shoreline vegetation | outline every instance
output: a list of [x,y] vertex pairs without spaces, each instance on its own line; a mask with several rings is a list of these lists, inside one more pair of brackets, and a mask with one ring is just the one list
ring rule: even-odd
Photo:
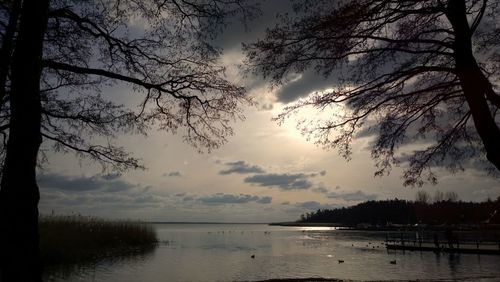
[[64,265],[91,263],[102,259],[139,254],[153,250],[159,242],[156,233],[151,224],[137,221],[123,220],[107,220],[90,216],[74,215],[41,215],[39,219],[40,249],[40,257],[44,268],[49,268]]
[[391,200],[368,201],[353,206],[333,209],[320,209],[316,211],[302,214],[299,220],[292,222],[280,222],[270,223],[270,225],[283,226],[301,226],[336,227],[340,229],[375,230],[423,229],[442,229],[451,226],[458,229],[467,230],[500,230],[500,197],[493,201],[489,200],[484,202],[442,201],[431,203],[419,201],[411,201],[395,199]]

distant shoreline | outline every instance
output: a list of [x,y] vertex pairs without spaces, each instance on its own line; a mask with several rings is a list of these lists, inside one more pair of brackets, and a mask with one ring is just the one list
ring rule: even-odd
[[344,224],[338,223],[322,223],[304,222],[277,222],[273,223],[269,223],[270,226],[277,226],[306,227],[333,227],[350,228],[350,226]]
[[270,223],[266,222],[240,222],[183,222],[157,221],[151,221],[146,223],[153,224],[187,224],[185,225],[194,224],[204,224],[208,225],[213,224],[217,224],[236,225],[271,225]]
[[265,222],[254,222],[250,223],[246,222],[242,223],[243,222],[170,222],[156,221],[146,222],[152,224],[173,224],[192,225],[196,224],[201,225],[209,225],[213,224],[226,225],[264,225],[273,226],[306,227],[331,227],[348,228],[352,229],[354,227],[339,223],[312,223],[290,222],[275,222],[271,223]]
[[[374,231],[395,231],[408,230],[406,231],[414,230],[418,231],[419,230],[443,230],[447,227],[444,225],[410,225],[398,224],[387,226],[359,225],[355,226],[343,223],[331,223],[325,222],[321,223],[315,222],[274,222],[270,223],[256,222],[202,222],[184,222],[152,221],[143,223],[162,225],[264,225],[271,226],[294,227],[327,227],[336,228],[339,230],[351,230]],[[483,226],[453,225],[457,230],[465,231],[470,230],[487,230],[496,231],[500,230],[500,225],[496,224],[492,224],[487,226]]]
[[[431,231],[440,231],[444,230],[449,226],[445,225],[427,225],[429,224],[413,225],[397,224],[384,226],[380,226],[368,224],[359,224],[355,226],[343,223],[339,223],[297,222],[278,222],[274,223],[269,223],[270,226],[299,227],[334,227],[340,230],[351,230],[374,231],[399,231],[404,230],[411,231],[420,231],[424,230]],[[472,225],[451,225],[454,229],[464,231],[472,231],[476,230],[491,231],[496,231],[500,230],[500,224],[490,224],[488,225],[482,225],[478,226]]]

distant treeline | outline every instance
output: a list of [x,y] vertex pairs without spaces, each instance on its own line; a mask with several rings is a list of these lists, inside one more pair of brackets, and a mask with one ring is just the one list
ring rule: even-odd
[[349,225],[354,225],[364,223],[385,226],[389,224],[414,224],[418,223],[435,225],[446,224],[500,224],[500,196],[495,201],[489,200],[484,202],[442,201],[432,203],[428,203],[420,201],[411,201],[395,199],[391,200],[371,201],[361,203],[351,207],[334,209],[327,209],[319,210],[301,215],[301,219],[296,222],[305,223],[339,223]]

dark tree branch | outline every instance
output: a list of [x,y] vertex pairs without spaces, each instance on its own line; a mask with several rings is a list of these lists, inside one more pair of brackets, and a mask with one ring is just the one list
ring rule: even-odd
[[57,143],[78,153],[87,155],[91,156],[93,160],[106,164],[111,165],[116,168],[123,170],[124,169],[131,168],[138,169],[143,168],[136,159],[130,158],[128,156],[122,149],[111,146],[110,145],[106,146],[95,145],[89,146],[85,148],[79,147],[68,142],[60,138],[50,135],[46,133],[42,133],[42,136]]
[[483,0],[482,3],[480,10],[474,19],[471,25],[470,29],[472,34],[473,34],[479,25],[480,24],[485,12],[487,5],[488,0]]
[[[299,74],[311,68],[326,77],[333,75],[330,92],[317,92],[286,107],[275,119],[280,123],[303,108],[308,107],[331,114],[331,118],[316,120],[306,118],[300,121],[298,127],[318,144],[326,148],[337,148],[343,156],[349,158],[350,145],[358,130],[369,124],[379,129],[372,151],[379,174],[383,174],[394,164],[398,164],[395,152],[412,138],[428,138],[432,132],[439,145],[411,155],[419,160],[411,164],[403,176],[409,185],[422,185],[423,171],[428,169],[427,180],[434,182],[432,167],[448,158],[452,160],[447,167],[452,171],[481,154],[485,148],[488,153],[487,158],[498,167],[500,163],[498,123],[494,118],[500,104],[500,96],[493,90],[499,87],[497,78],[499,58],[496,54],[500,41],[494,30],[482,30],[476,37],[471,36],[484,19],[494,22],[499,12],[499,5],[488,5],[488,0],[416,1],[364,0],[319,4],[309,1],[296,3],[294,16],[285,15],[280,18],[281,22],[267,31],[264,38],[243,46],[247,56],[247,66],[255,73],[268,78],[273,85],[287,84],[289,74]],[[476,14],[470,27],[467,21],[468,12]],[[446,120],[454,120],[458,123],[450,130]],[[475,130],[466,122],[474,118]],[[481,147],[478,137],[486,147]],[[476,152],[470,155],[466,150]]]
[[114,79],[134,84],[143,87],[148,90],[152,89],[157,90],[161,92],[167,93],[176,98],[195,98],[193,97],[183,96],[179,95],[175,92],[168,89],[164,88],[164,85],[175,82],[172,80],[156,84],[147,82],[140,79],[101,69],[83,67],[75,66],[63,63],[47,60],[43,60],[43,67],[51,68],[57,70],[62,70],[76,73],[81,74],[102,76],[108,78]]

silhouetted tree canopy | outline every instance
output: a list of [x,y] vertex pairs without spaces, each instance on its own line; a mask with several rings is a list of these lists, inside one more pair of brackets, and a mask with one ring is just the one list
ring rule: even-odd
[[[388,174],[392,166],[404,161],[409,163],[403,175],[405,185],[422,185],[425,181],[437,182],[432,166],[444,166],[453,171],[458,170],[485,154],[490,163],[500,170],[500,131],[498,125],[500,55],[498,48],[500,43],[499,2],[483,0],[447,0],[410,1],[366,0],[338,1],[296,0],[294,4],[294,14],[280,15],[278,24],[268,30],[264,38],[245,46],[249,67],[265,77],[278,87],[310,68],[331,79],[331,89],[317,92],[288,106],[277,118],[280,123],[303,108],[312,108],[329,116],[324,119],[306,118],[298,124],[303,133],[315,139],[318,144],[327,148],[337,148],[344,157],[349,158],[351,151],[351,141],[359,134],[377,134],[371,153],[376,162],[376,175]],[[409,143],[414,143],[410,155],[398,155],[398,148]],[[491,173],[497,171],[489,164]]]
[[[219,50],[207,43],[223,28],[227,18],[239,12],[250,17],[254,11],[241,0],[219,1],[87,1],[53,0],[49,3],[47,27],[44,34],[41,77],[42,129],[43,138],[59,151],[72,151],[118,169],[141,166],[135,158],[131,158],[125,150],[113,144],[112,140],[116,133],[128,132],[145,133],[148,128],[155,126],[170,132],[181,131],[185,140],[200,150],[211,150],[221,145],[232,132],[229,124],[231,120],[241,119],[240,106],[249,102],[243,88],[226,80],[223,67],[218,64]],[[9,132],[10,90],[10,76],[12,57],[19,25],[19,13],[23,1],[3,1],[0,8],[2,54],[1,75],[1,131],[4,141],[0,147],[4,155]],[[128,90],[134,90],[136,97],[126,97]],[[109,94],[111,87],[118,87],[114,97]]]
[[[0,281],[41,281],[38,254],[38,212],[39,190],[36,181],[36,166],[45,156],[38,154],[42,141],[57,151],[76,153],[79,157],[89,157],[107,167],[118,170],[141,167],[140,163],[123,148],[113,142],[117,134],[135,132],[145,134],[152,126],[171,133],[181,131],[185,141],[200,150],[209,150],[219,147],[233,132],[229,123],[242,118],[241,106],[250,102],[243,88],[227,80],[218,61],[220,50],[208,43],[222,29],[228,18],[239,13],[242,18],[250,17],[257,11],[241,0],[123,0],[119,1],[69,0],[7,0],[0,2],[0,132],[3,138],[0,144],[1,179],[0,200]],[[132,89],[134,93],[133,97],[124,98]]]
[[500,224],[500,218],[497,214],[500,209],[500,198],[495,201],[475,202],[465,202],[445,201],[435,202],[431,204],[417,201],[413,202],[404,200],[395,199],[393,200],[369,201],[352,206],[335,209],[328,209],[318,210],[314,212],[303,214],[298,222],[321,223],[340,223],[348,225],[355,225],[361,223],[366,223],[384,226],[388,224],[415,224],[419,223],[436,225],[449,224]]

